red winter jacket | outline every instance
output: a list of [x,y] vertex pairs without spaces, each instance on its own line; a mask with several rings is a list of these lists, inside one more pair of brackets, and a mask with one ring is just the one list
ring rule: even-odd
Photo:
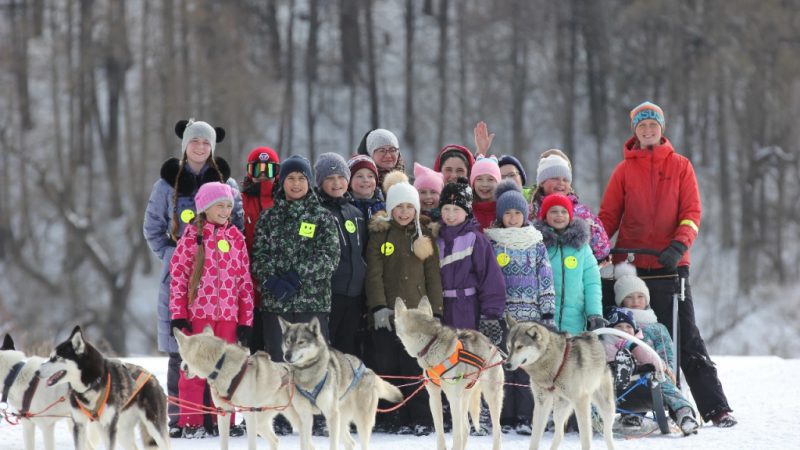
[[244,213],[244,235],[247,246],[248,253],[252,254],[252,249],[256,225],[262,211],[272,208],[274,204],[274,200],[272,195],[273,181],[269,180],[254,184],[250,178],[245,178],[242,184],[242,202]]
[[[615,247],[634,248],[646,248],[662,250],[668,246],[672,240],[677,240],[690,249],[698,234],[701,217],[701,202],[696,178],[691,161],[675,152],[669,140],[662,138],[662,143],[650,149],[640,149],[637,138],[633,137],[624,144],[624,160],[618,164],[611,176],[602,200],[599,217],[609,237],[619,231]],[[655,256],[636,255],[634,266],[645,269],[662,269]],[[690,265],[690,256],[687,250],[678,266]],[[614,255],[615,262],[621,261],[626,255]]]

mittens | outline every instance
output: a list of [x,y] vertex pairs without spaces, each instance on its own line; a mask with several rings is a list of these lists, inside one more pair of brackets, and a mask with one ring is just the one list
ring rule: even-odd
[[236,331],[237,338],[239,345],[247,347],[252,336],[252,327],[243,325],[238,325]]
[[609,322],[600,315],[591,315],[587,317],[588,325],[588,330],[591,331],[601,328],[606,327]]
[[666,247],[659,255],[658,261],[666,270],[674,271],[677,267],[677,265],[688,248],[681,242],[673,240],[668,247]]
[[266,287],[276,300],[280,302],[286,301],[295,296],[296,288],[289,282],[280,277],[273,275],[268,278],[265,283]]
[[493,345],[498,346],[501,344],[504,336],[505,322],[503,319],[481,319],[479,323],[478,331],[487,337],[491,341]]
[[295,289],[296,290],[300,288],[301,284],[299,276],[296,271],[289,271],[284,274],[282,278],[285,281],[292,285]]
[[174,337],[174,329],[176,328],[182,331],[191,333],[192,329],[191,324],[184,317],[179,319],[174,319],[170,321],[170,335]]
[[390,317],[394,315],[394,310],[387,307],[383,307],[373,313],[374,322],[374,326],[375,330],[382,329],[386,329],[389,331],[393,331],[392,326],[390,321]]

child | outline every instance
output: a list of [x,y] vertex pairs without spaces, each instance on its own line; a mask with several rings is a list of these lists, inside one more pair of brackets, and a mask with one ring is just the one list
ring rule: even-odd
[[436,242],[438,247],[442,282],[444,290],[444,324],[457,328],[478,329],[479,322],[484,322],[481,327],[485,330],[495,330],[492,337],[497,345],[502,338],[495,333],[501,326],[499,321],[505,309],[506,286],[489,240],[480,231],[479,225],[472,217],[472,191],[465,179],[461,178],[458,182],[447,184],[444,188],[440,200],[442,223]]
[[496,206],[494,194],[496,186],[501,179],[500,169],[496,158],[479,156],[471,170],[470,183],[475,194],[475,202],[473,206],[473,211],[475,218],[480,225],[482,230],[490,227],[496,216]]
[[[495,228],[484,229],[485,236],[492,242],[495,255],[504,277],[506,288],[506,313],[511,315],[517,322],[538,321],[552,326],[555,308],[552,271],[541,233],[528,222],[528,204],[516,183],[509,179],[501,182],[496,188],[497,204]],[[531,415],[534,407],[528,377],[522,370],[511,371],[505,371],[505,381],[519,386],[506,386],[501,421],[504,433],[516,428],[518,434],[531,435]]]
[[438,206],[441,192],[444,185],[442,174],[415,162],[414,165],[414,186],[419,193],[420,197],[421,214],[428,217],[435,222],[441,218],[441,214]]
[[559,194],[553,194],[546,197],[542,202],[538,218],[534,225],[541,231],[553,272],[556,299],[555,324],[558,329],[576,335],[587,330],[587,320],[589,331],[604,326],[601,301],[601,287],[599,269],[589,244],[589,226],[584,220],[573,216],[573,201],[567,197]]
[[385,205],[383,193],[377,184],[378,176],[378,169],[374,162],[369,156],[363,155],[356,155],[348,160],[348,165],[351,175],[349,189],[351,196],[351,201],[363,214],[366,222],[369,223],[374,214],[385,209]]
[[[256,224],[261,213],[274,205],[273,192],[278,174],[280,160],[276,152],[268,147],[257,147],[251,151],[247,159],[246,173],[241,186],[242,201],[244,213],[244,234],[249,254],[252,256],[252,250]],[[253,334],[250,344],[251,353],[265,349],[263,339],[263,327],[260,314],[255,314],[253,324]],[[256,290],[254,304],[260,305],[260,293]],[[253,280],[256,285],[258,280]]]
[[[167,392],[169,396],[177,397],[180,365],[181,361],[175,339],[171,336],[169,302],[170,293],[169,262],[184,228],[195,216],[194,198],[199,187],[205,183],[215,181],[224,182],[236,189],[236,181],[230,177],[230,167],[224,159],[214,154],[216,144],[223,141],[226,132],[220,127],[213,127],[205,122],[192,119],[178,121],[175,126],[175,133],[181,140],[181,158],[171,158],[164,162],[161,168],[159,180],[154,183],[145,212],[143,232],[149,246],[162,262],[157,312],[158,316],[157,328],[158,350],[168,353]],[[170,418],[170,436],[176,438],[181,436],[182,430],[178,425],[178,407],[170,403],[168,407]],[[235,189],[232,222],[240,229],[244,228],[240,193]]]
[[253,252],[252,272],[261,285],[262,301],[262,313],[265,345],[274,362],[283,361],[282,335],[278,320],[279,316],[291,322],[307,322],[316,316],[319,320],[323,335],[328,339],[328,318],[331,308],[331,277],[338,263],[340,251],[336,225],[329,211],[320,205],[317,197],[311,189],[312,171],[309,161],[302,156],[293,155],[281,164],[278,190],[275,194],[274,206],[261,215],[257,223]]
[[475,162],[473,154],[465,147],[453,144],[448,144],[443,147],[438,154],[434,162],[433,170],[443,174],[445,184],[457,181],[459,177],[469,178],[471,169]]
[[[432,244],[429,232],[421,224],[430,220],[419,215],[420,202],[418,193],[401,172],[392,172],[386,176],[384,188],[387,193],[387,208],[391,215],[383,213],[372,218],[369,225],[369,235],[367,250],[367,279],[365,288],[373,331],[372,338],[375,351],[374,370],[381,375],[412,376],[419,375],[420,370],[415,358],[409,356],[396,336],[391,321],[395,299],[401,297],[411,309],[416,307],[423,296],[428,296],[435,314],[440,317],[443,311],[442,300],[442,286],[440,277],[438,251]],[[432,430],[432,422],[426,392],[422,391],[393,415],[379,414],[377,418],[376,431],[392,431],[402,434],[428,435]],[[415,386],[403,388],[404,395],[408,395],[414,390]],[[405,379],[396,384],[405,384]]]
[[331,280],[332,300],[329,326],[332,346],[342,352],[361,357],[356,345],[356,333],[359,328],[363,304],[363,290],[366,271],[366,264],[363,257],[363,251],[366,245],[366,226],[363,215],[359,209],[349,202],[350,196],[347,191],[351,172],[343,157],[335,153],[324,153],[319,156],[315,164],[317,191],[321,205],[331,212],[338,231],[340,253],[339,262]]
[[[253,289],[249,269],[249,261],[244,236],[230,221],[233,205],[233,193],[229,185],[217,182],[209,182],[201,186],[195,198],[198,215],[185,229],[170,262],[170,299],[171,329],[178,328],[190,334],[201,333],[206,326],[212,326],[215,335],[230,343],[238,341],[240,345],[248,346],[253,316]],[[182,438],[204,438],[216,422],[216,416],[193,413],[193,409],[181,407],[180,425],[183,429]],[[198,378],[188,379],[182,371],[179,383],[179,396],[182,400],[198,404],[204,404],[205,380]]]
[[[618,395],[622,394],[630,386],[630,378],[637,365],[652,364],[655,368],[666,369],[665,361],[631,342],[611,336],[604,336],[604,343],[607,355],[607,361],[614,361],[615,387]],[[699,428],[699,424],[695,417],[694,411],[689,402],[676,387],[674,379],[670,377],[661,382],[662,391],[666,405],[670,411],[673,418],[685,435],[696,434]],[[612,308],[606,316],[610,327],[615,328],[642,339],[649,345],[653,346],[654,342],[642,334],[631,310],[624,308]],[[637,285],[636,295],[645,295],[637,289],[639,284],[644,285],[641,280],[635,277],[623,280],[623,285]],[[640,418],[635,416],[623,416],[623,420],[631,418]],[[639,421],[632,422],[634,426]]]

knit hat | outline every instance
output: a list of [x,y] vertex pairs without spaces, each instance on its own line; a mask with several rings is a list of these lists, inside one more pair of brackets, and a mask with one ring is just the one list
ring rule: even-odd
[[413,205],[418,214],[420,210],[420,205],[419,192],[408,182],[408,178],[402,171],[392,171],[384,177],[383,187],[386,198],[386,211],[390,214],[395,207],[402,203],[409,203]]
[[386,146],[390,146],[395,148],[399,148],[399,143],[398,139],[391,131],[384,129],[375,129],[368,134],[366,140],[366,148],[370,157],[372,157],[376,149]]
[[554,206],[563,206],[568,212],[570,221],[572,221],[574,212],[573,203],[570,198],[562,194],[550,194],[543,199],[539,212],[538,218],[544,221],[549,209]]
[[498,223],[502,223],[502,219],[506,211],[510,209],[514,209],[520,211],[525,219],[527,220],[529,212],[528,204],[517,185],[513,180],[507,179],[499,183],[495,191],[496,203],[496,219]]
[[[269,178],[272,178],[278,175],[280,164],[280,159],[276,151],[269,147],[263,146],[261,147],[257,147],[250,152],[247,159],[247,175],[252,179],[258,177],[260,173],[265,171],[269,174],[270,169],[272,174]],[[271,169],[267,166],[272,164]]]
[[435,160],[433,170],[441,173],[441,168],[446,160],[452,157],[457,157],[466,163],[468,174],[475,162],[475,159],[470,150],[463,146],[452,144],[448,144],[441,149]]
[[568,161],[559,156],[553,154],[541,159],[540,160],[537,169],[537,185],[541,185],[545,181],[551,178],[560,177],[566,178],[570,183],[572,180],[571,168]]
[[656,120],[660,125],[663,133],[665,129],[665,117],[661,107],[649,101],[645,101],[630,111],[631,126],[635,131],[637,124],[643,120],[650,119]]
[[219,182],[208,182],[201,185],[195,197],[195,205],[198,214],[204,212],[216,203],[218,202],[227,200],[233,203],[234,199],[232,190],[229,185]]
[[639,330],[638,324],[636,322],[631,311],[626,308],[620,308],[614,307],[609,310],[606,316],[606,320],[609,322],[608,327],[614,327],[621,323],[626,323],[630,325],[634,330],[634,332],[638,332]]
[[282,190],[285,179],[291,172],[300,172],[305,176],[309,183],[313,180],[311,164],[308,159],[299,155],[292,155],[281,164],[281,169],[279,175],[279,185]]
[[445,185],[440,195],[439,208],[450,204],[458,206],[465,210],[468,216],[472,216],[472,206],[473,196],[472,189],[469,185],[466,178],[460,176],[457,181],[449,183]]
[[414,186],[418,191],[422,189],[429,189],[440,194],[444,186],[443,175],[442,173],[433,171],[433,170],[415,162],[414,165]]
[[511,155],[502,155],[498,162],[500,167],[507,165],[512,165],[516,168],[519,173],[523,187],[527,182],[527,175],[520,161],[515,157]]
[[572,168],[570,159],[562,150],[555,148],[550,149],[546,150],[540,154],[539,160],[543,159],[548,156],[554,155],[558,156],[562,158],[566,161],[570,168]]
[[197,121],[194,118],[178,121],[175,126],[175,132],[178,137],[182,139],[181,146],[182,155],[185,151],[190,141],[195,138],[204,138],[210,143],[212,156],[214,153],[216,143],[223,141],[225,136],[225,130],[220,127],[214,128],[206,122],[201,121]]
[[621,306],[625,297],[633,293],[642,293],[646,300],[646,305],[650,305],[650,295],[649,290],[645,282],[641,279],[637,277],[636,267],[627,262],[622,262],[614,266],[614,276],[617,280],[614,285],[615,299],[617,306]]
[[484,175],[488,175],[493,176],[496,182],[500,182],[502,178],[498,163],[497,158],[493,156],[489,157],[484,157],[479,155],[470,172],[470,185],[474,184],[475,179],[479,176]]
[[349,185],[351,172],[346,162],[342,156],[337,153],[329,152],[319,155],[315,163],[314,168],[316,179],[316,185],[320,188],[325,178],[332,175],[340,175],[344,177]]
[[364,168],[368,169],[374,173],[376,180],[380,177],[377,168],[377,167],[372,158],[366,155],[357,154],[349,159],[347,163],[350,170],[351,176],[355,174],[359,170]]

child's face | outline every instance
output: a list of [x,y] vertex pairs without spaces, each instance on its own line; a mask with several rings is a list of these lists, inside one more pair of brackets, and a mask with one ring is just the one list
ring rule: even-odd
[[554,193],[566,195],[570,192],[571,188],[571,182],[567,178],[563,177],[555,177],[545,180],[542,184],[542,188],[545,195],[549,195]]
[[442,207],[441,211],[442,219],[445,224],[449,226],[455,226],[460,224],[464,222],[467,218],[467,214],[465,210],[458,206],[450,204],[447,204]]
[[467,164],[461,159],[457,157],[448,157],[441,166],[441,172],[444,177],[444,184],[456,182],[458,177],[468,177],[468,171]]
[[631,335],[635,335],[635,331],[632,326],[627,323],[623,322],[620,323],[614,326],[614,328],[622,331]]
[[295,201],[304,198],[308,192],[309,186],[308,181],[302,173],[298,172],[292,172],[286,176],[282,186],[287,200],[290,201]]
[[416,210],[412,204],[407,202],[399,204],[391,210],[392,219],[401,226],[405,226],[412,222],[416,215]]
[[355,198],[364,199],[370,199],[374,194],[377,184],[376,175],[369,169],[363,168],[358,170],[352,175],[350,183],[352,192]]
[[324,193],[333,198],[342,198],[347,190],[347,179],[343,176],[338,174],[334,174],[327,177],[323,180],[321,187]]
[[474,181],[473,186],[475,194],[480,201],[489,201],[493,200],[495,189],[497,185],[497,180],[491,175],[486,174],[477,176]]
[[186,150],[187,161],[195,165],[203,165],[208,159],[211,153],[211,144],[206,138],[193,138],[188,142]]
[[435,191],[427,188],[422,189],[418,190],[420,197],[421,208],[424,210],[428,210],[436,208],[439,202],[440,196],[440,192]]
[[568,227],[569,223],[569,214],[567,209],[559,205],[554,206],[550,207],[545,217],[546,223],[555,230],[560,231]]
[[519,228],[524,224],[525,218],[522,212],[516,209],[508,208],[502,217],[502,223],[505,228]]
[[644,310],[647,306],[647,302],[646,298],[643,293],[637,292],[630,294],[623,299],[622,303],[624,307],[631,309]]
[[206,219],[210,222],[217,225],[223,225],[229,220],[233,207],[233,202],[226,200],[220,201],[214,204],[206,210]]

